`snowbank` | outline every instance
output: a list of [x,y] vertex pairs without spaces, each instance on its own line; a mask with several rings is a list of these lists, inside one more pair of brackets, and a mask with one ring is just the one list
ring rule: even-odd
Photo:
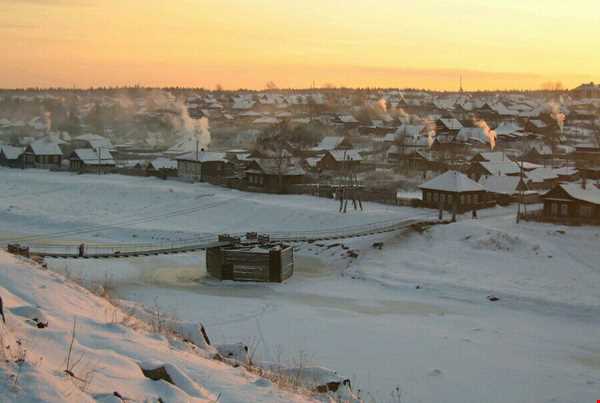
[[[240,367],[235,368],[224,363],[206,358],[194,345],[149,332],[146,326],[110,303],[57,274],[39,269],[30,263],[0,252],[0,289],[7,321],[5,325],[0,322],[0,340],[2,344],[0,368],[0,400],[26,402],[33,401],[56,402],[119,402],[123,399],[152,402],[212,402],[306,402],[315,401],[313,397],[293,394],[279,389],[270,383]],[[155,381],[146,377],[141,368],[164,366],[173,382]],[[36,321],[47,321],[47,327],[39,328]],[[71,342],[73,347],[70,357],[68,353]]]

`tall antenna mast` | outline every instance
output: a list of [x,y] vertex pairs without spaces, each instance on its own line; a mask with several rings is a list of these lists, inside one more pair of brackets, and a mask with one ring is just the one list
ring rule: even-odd
[[461,93],[465,92],[463,90],[463,77],[461,73],[459,81],[459,92]]

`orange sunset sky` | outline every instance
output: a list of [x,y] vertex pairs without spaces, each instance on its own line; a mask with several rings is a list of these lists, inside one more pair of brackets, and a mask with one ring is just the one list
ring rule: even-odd
[[600,0],[381,0],[377,1],[335,0],[170,0],[0,0],[0,87],[58,86],[77,87],[126,85],[215,87],[219,83],[226,89],[249,88],[262,89],[270,79],[282,87],[310,87],[314,81],[317,85],[407,87],[456,90],[462,73],[465,90],[521,88],[539,89],[545,81],[561,81],[565,87],[573,87],[583,82],[600,81]]

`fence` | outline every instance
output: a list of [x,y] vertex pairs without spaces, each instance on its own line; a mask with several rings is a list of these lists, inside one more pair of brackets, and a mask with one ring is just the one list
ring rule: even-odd
[[520,214],[520,218],[525,221],[529,221],[545,223],[550,223],[554,224],[574,226],[591,225],[600,225],[600,219],[596,218],[588,217],[581,217],[565,216],[561,217],[544,215],[543,209],[533,210],[535,211]]

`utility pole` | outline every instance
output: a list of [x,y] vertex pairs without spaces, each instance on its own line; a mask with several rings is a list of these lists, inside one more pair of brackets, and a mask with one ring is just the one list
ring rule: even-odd
[[[518,225],[520,222],[520,217],[521,205],[523,202],[523,190],[522,187],[519,193],[519,197],[517,213],[516,222]],[[520,181],[518,185],[520,187],[523,182],[523,158],[521,158],[520,171]]]
[[98,146],[96,152],[97,150],[98,158],[98,163],[97,170],[97,174],[100,175],[101,167],[101,153],[102,147],[100,146]]

